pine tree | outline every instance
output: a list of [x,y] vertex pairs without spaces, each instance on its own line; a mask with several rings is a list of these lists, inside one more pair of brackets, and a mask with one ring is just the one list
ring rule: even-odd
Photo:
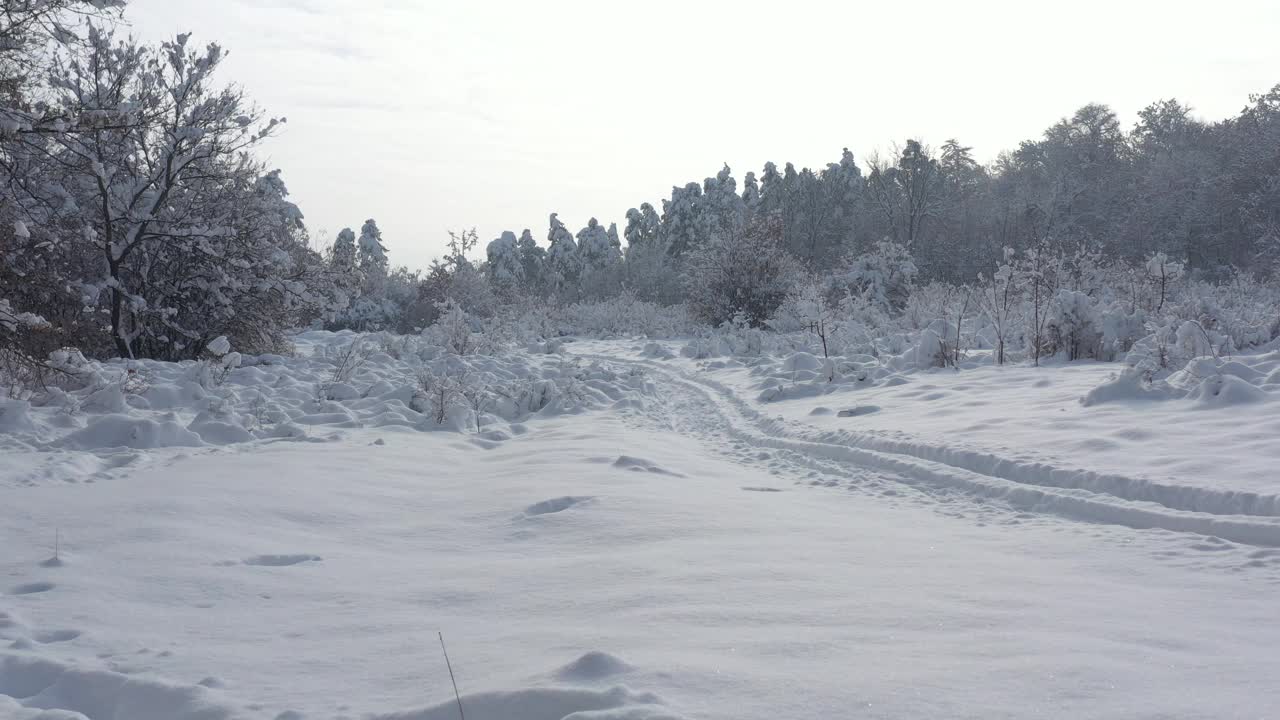
[[357,265],[366,276],[376,274],[385,275],[388,268],[387,250],[382,241],[382,235],[374,219],[367,219],[363,225],[357,244]]
[[546,265],[547,251],[539,246],[529,229],[524,229],[517,243],[522,270],[523,286],[524,290],[538,295],[543,295],[549,291],[546,282],[547,269]]
[[513,232],[504,231],[501,236],[490,242],[486,249],[488,279],[498,290],[509,292],[525,284],[524,269],[520,253],[519,242]]
[[553,292],[564,297],[572,297],[576,296],[582,268],[582,261],[579,254],[579,249],[572,235],[558,218],[557,213],[551,213],[549,223],[547,261],[550,283]]

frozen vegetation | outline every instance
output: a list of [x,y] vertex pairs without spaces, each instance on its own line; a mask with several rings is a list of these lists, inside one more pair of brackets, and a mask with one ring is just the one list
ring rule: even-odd
[[0,2],[0,549],[0,719],[9,720],[478,720],[640,720],[867,717],[1265,717],[1280,705],[1280,625],[1272,621],[1280,569],[1280,244],[1280,89],[1252,98],[1239,116],[1209,122],[1172,100],[1151,104],[1128,131],[1105,105],[1088,105],[985,167],[954,139],[935,150],[915,139],[861,167],[851,152],[817,170],[770,164],[738,181],[728,168],[603,222],[593,217],[577,232],[549,211],[546,233],[505,231],[483,246],[475,230],[451,232],[445,255],[423,271],[392,265],[397,239],[372,220],[314,239],[281,179],[256,153],[280,126],[216,73],[224,51],[182,35],[153,48],[117,32],[124,2]]

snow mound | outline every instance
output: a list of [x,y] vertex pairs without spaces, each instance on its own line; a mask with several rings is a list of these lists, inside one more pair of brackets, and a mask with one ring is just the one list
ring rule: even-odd
[[1207,356],[1193,358],[1179,370],[1164,376],[1140,365],[1128,368],[1087,392],[1081,399],[1082,404],[1089,407],[1104,403],[1129,400],[1160,400],[1183,399],[1200,408],[1215,409],[1262,403],[1280,398],[1279,390],[1270,379],[1276,372],[1271,354],[1226,360]]
[[616,407],[643,408],[654,388],[642,372],[617,370],[609,363],[580,361],[557,355],[532,355],[519,351],[497,351],[493,354],[453,355],[426,337],[308,331],[295,336],[296,356],[240,356],[214,340],[209,350],[227,353],[213,360],[174,362],[119,360],[103,362],[80,361],[76,375],[62,386],[33,394],[29,399],[0,401],[0,444],[17,450],[98,452],[117,449],[150,450],[166,448],[225,446],[272,440],[316,440],[315,428],[347,429],[388,427],[473,433],[494,443],[488,425]]
[[61,448],[86,450],[123,447],[138,449],[153,449],[167,447],[196,447],[204,444],[200,436],[171,420],[157,420],[114,414],[97,418],[89,425],[72,433],[57,443]]
[[1188,395],[1189,399],[1202,406],[1220,408],[1266,401],[1270,396],[1267,392],[1234,375],[1221,374],[1206,378]]
[[782,363],[782,370],[785,372],[808,371],[816,371],[821,369],[824,365],[824,361],[816,356],[806,352],[798,352],[792,354],[784,359]]
[[677,477],[684,477],[682,474],[668,470],[649,460],[643,458],[621,455],[611,464],[616,468],[636,472],[646,472]]
[[108,718],[135,720],[227,720],[243,717],[236,709],[216,702],[205,688],[199,685],[183,686],[102,670],[86,670],[52,661],[17,655],[0,655],[0,717],[28,720],[96,720]]
[[[214,677],[189,686],[98,669],[89,669],[24,654],[0,654],[0,718],[23,720],[238,720],[249,717],[242,708],[225,703],[217,689],[224,684]],[[601,690],[563,687],[529,688],[464,695],[461,701],[470,720],[680,720],[653,694],[637,693],[621,686]],[[632,667],[606,652],[590,652],[553,673],[560,681],[583,682],[598,680],[630,671]],[[457,699],[449,699],[435,706],[407,711],[360,715],[370,720],[457,720]],[[274,717],[305,717],[288,709]]]
[[555,675],[558,679],[569,682],[576,681],[591,681],[628,672],[633,669],[630,665],[613,655],[599,651],[591,651],[556,671]]
[[1167,399],[1173,396],[1168,388],[1151,385],[1144,377],[1142,372],[1135,368],[1115,374],[1108,380],[1089,390],[1080,400],[1082,406],[1091,407],[1105,403],[1130,400],[1158,400]]
[[[679,720],[679,716],[669,712],[653,694],[636,694],[620,686],[604,691],[562,688],[534,688],[503,692],[490,692],[463,696],[461,700],[468,720]],[[454,700],[450,700],[433,707],[419,710],[369,716],[369,720],[458,720],[458,703]]]
[[644,357],[659,359],[673,359],[677,356],[670,351],[667,347],[660,343],[655,342],[651,342],[644,345],[639,354]]

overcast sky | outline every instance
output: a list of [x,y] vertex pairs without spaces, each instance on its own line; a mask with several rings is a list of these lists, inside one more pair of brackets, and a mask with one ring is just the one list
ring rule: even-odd
[[265,147],[270,164],[279,166],[315,237],[327,242],[342,228],[376,217],[395,263],[421,268],[442,251],[447,230],[475,226],[483,244],[505,229],[531,228],[542,242],[553,210],[576,232],[592,216],[621,225],[626,208],[662,199],[674,184],[701,180],[728,162],[738,179],[770,160],[818,167],[836,160],[847,145],[860,160],[894,141],[916,136],[936,146],[951,136],[972,147],[984,163],[1089,101],[1109,103],[1130,127],[1139,109],[1159,98],[1177,97],[1210,120],[1236,113],[1253,94],[1280,82],[1280,3],[1275,0],[1002,2],[824,2],[620,2],[367,0],[131,0],[128,13],[134,34],[150,41],[193,30],[193,42],[217,41],[230,52],[222,78],[242,85],[269,114],[288,117],[286,130]]

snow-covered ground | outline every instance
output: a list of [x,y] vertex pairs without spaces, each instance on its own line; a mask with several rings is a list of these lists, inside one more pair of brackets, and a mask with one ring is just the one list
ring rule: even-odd
[[[1095,365],[906,373],[814,392],[802,378],[804,358],[690,360],[630,341],[570,342],[562,353],[469,358],[464,372],[487,376],[522,401],[489,409],[478,432],[462,412],[447,432],[435,432],[417,378],[443,360],[423,352],[373,355],[342,384],[332,381],[336,335],[302,337],[303,357],[248,364],[209,389],[194,377],[209,368],[151,365],[147,383],[64,408],[8,405],[0,451],[0,718],[159,720],[367,718],[433,720],[459,716],[436,632],[443,632],[469,720],[902,717],[1265,718],[1280,706],[1280,625],[1273,622],[1280,569],[1274,485],[1265,477],[1280,430],[1271,398],[1218,410],[1189,399],[1081,405],[1077,399],[1117,368]],[[1235,460],[1236,469],[1189,463],[1210,451]]]
[[585,357],[628,357],[662,378],[709,396],[760,441],[848,459],[911,475],[924,484],[963,490],[1039,511],[1048,509],[1083,519],[1217,535],[1245,542],[1280,546],[1280,488],[1275,475],[1280,448],[1280,350],[1272,348],[1224,360],[1197,359],[1154,389],[1141,389],[1123,364],[1082,362],[1039,367],[972,364],[960,371],[940,368],[899,372],[877,362],[834,361],[843,367],[834,383],[822,359],[801,351],[777,356],[690,358],[680,356],[681,343],[582,342],[573,347]]

